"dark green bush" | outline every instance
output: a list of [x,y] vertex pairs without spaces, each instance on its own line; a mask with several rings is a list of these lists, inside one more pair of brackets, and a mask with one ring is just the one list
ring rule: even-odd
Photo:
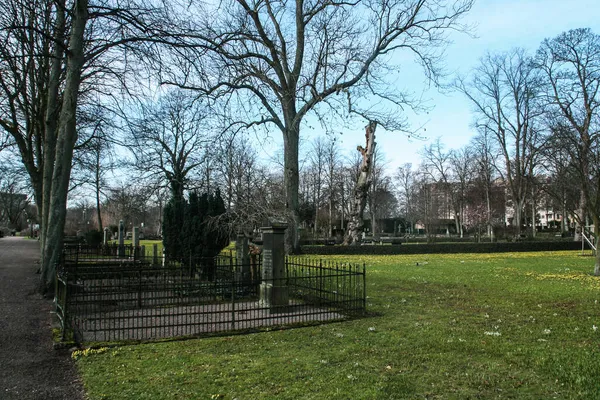
[[163,221],[163,242],[166,254],[172,259],[183,261],[192,258],[211,258],[218,255],[220,251],[228,245],[229,237],[224,216],[226,209],[219,191],[215,193],[198,195],[196,192],[190,193],[189,200],[172,198],[164,208]]
[[103,241],[103,233],[99,231],[95,230],[92,230],[85,233],[85,242],[87,245],[96,247],[100,245]]

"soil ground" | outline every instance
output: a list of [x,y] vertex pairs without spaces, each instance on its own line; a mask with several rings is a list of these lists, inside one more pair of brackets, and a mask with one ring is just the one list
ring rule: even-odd
[[85,398],[76,368],[68,350],[54,350],[51,329],[53,302],[40,296],[35,289],[40,276],[35,273],[38,267],[39,245],[37,241],[19,237],[5,237],[0,240],[0,399],[38,400],[76,400]]

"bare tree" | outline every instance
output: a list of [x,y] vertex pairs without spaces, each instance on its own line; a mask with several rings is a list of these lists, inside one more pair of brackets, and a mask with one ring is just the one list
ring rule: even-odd
[[[190,180],[197,174],[202,172],[199,167],[207,163],[207,157],[211,140],[210,129],[208,122],[208,111],[203,105],[179,90],[174,90],[161,97],[157,103],[141,104],[139,113],[141,117],[128,119],[127,133],[134,161],[133,166],[145,176],[158,181],[166,182],[174,198],[183,199],[184,191],[189,188]],[[196,181],[202,178],[196,175]],[[205,178],[208,185],[210,178]]]
[[477,127],[492,132],[504,159],[504,167],[498,169],[509,188],[513,204],[516,233],[519,236],[522,223],[522,214],[526,198],[530,192],[531,178],[534,174],[539,158],[539,150],[541,139],[539,118],[542,110],[536,104],[540,89],[539,77],[529,58],[522,49],[515,49],[508,53],[495,55],[489,54],[482,58],[479,66],[472,71],[470,81],[460,79],[455,86],[473,103]]
[[398,168],[394,177],[399,196],[398,197],[402,215],[406,221],[407,225],[407,233],[412,235],[415,222],[415,211],[416,207],[415,203],[417,183],[417,178],[416,173],[413,169],[411,163],[405,163]]
[[[301,125],[306,115],[311,112],[335,117],[351,102],[350,109],[391,128],[404,126],[404,118],[398,123],[398,106],[416,104],[409,94],[400,92],[388,84],[397,74],[398,66],[390,62],[392,54],[411,53],[422,66],[428,78],[435,79],[440,75],[439,65],[440,53],[447,43],[446,33],[451,30],[461,30],[460,19],[471,7],[474,0],[397,0],[382,2],[368,0],[355,2],[331,1],[232,0],[219,3],[213,10],[203,10],[199,47],[210,54],[214,65],[188,63],[190,56],[181,55],[180,64],[186,64],[184,71],[166,80],[184,87],[227,98],[229,105],[235,101],[243,114],[239,126],[252,127],[270,124],[282,133],[284,145],[284,171],[286,194],[285,202],[290,224],[286,237],[286,246],[289,252],[298,250],[297,230],[299,211],[299,146]],[[393,110],[359,109],[359,98],[370,100],[376,98],[391,105]]]
[[339,170],[341,161],[340,157],[338,144],[335,136],[330,136],[328,140],[326,148],[325,160],[326,164],[325,178],[327,190],[328,202],[328,237],[333,237],[334,233],[334,214],[336,201],[338,196],[337,195],[339,191]]
[[415,192],[415,215],[419,222],[424,226],[428,242],[433,242],[439,229],[441,209],[440,194],[443,195],[443,191],[437,189],[436,184],[432,178],[432,172],[428,170],[429,166],[424,163],[419,166],[417,173],[417,188]]
[[474,179],[477,185],[483,190],[483,194],[485,205],[485,214],[487,234],[492,243],[495,239],[493,218],[492,195],[496,169],[495,165],[497,157],[495,155],[493,138],[490,137],[491,133],[486,129],[482,127],[472,141],[471,147],[473,150],[473,157],[475,164]]
[[121,183],[109,189],[103,207],[113,225],[117,225],[119,220],[124,220],[125,228],[130,230],[133,226],[137,226],[144,222],[146,209],[149,208],[148,203],[154,188],[143,187],[134,185],[126,185]]
[[451,217],[454,221],[456,232],[462,236],[462,226],[460,200],[460,194],[457,189],[459,188],[453,180],[452,162],[453,152],[445,150],[440,138],[433,143],[424,147],[422,154],[424,171],[430,174],[431,179],[436,183],[435,188],[446,199],[447,207],[444,213],[445,218]]
[[459,232],[461,239],[464,235],[464,225],[465,217],[464,215],[466,206],[468,190],[473,180],[475,170],[474,165],[474,156],[470,146],[465,147],[452,151],[450,155],[450,160],[453,191],[453,199],[455,212],[458,212],[459,227]]
[[383,204],[380,202],[386,198],[389,187],[388,177],[385,174],[385,155],[380,148],[375,147],[372,159],[370,182],[371,181],[367,195],[367,203],[371,224],[371,230],[373,235],[376,235],[380,230],[378,224],[378,218],[381,214]]
[[[106,191],[108,188],[107,175],[117,167],[114,151],[114,140],[110,135],[117,130],[100,107],[93,107],[91,112],[78,118],[78,136],[86,139],[77,145],[74,153],[73,170],[71,174],[71,192],[74,185],[92,189],[95,200],[96,217],[99,231],[103,230],[103,224],[101,207],[103,198],[107,195]],[[88,132],[87,138],[83,135]]]
[[[545,90],[545,97],[549,110],[550,120],[558,120],[566,129],[555,130],[555,134],[560,134],[563,140],[568,144],[564,149],[576,163],[577,179],[581,187],[581,206],[583,217],[591,217],[598,245],[600,241],[600,174],[597,167],[600,161],[600,92],[600,36],[587,29],[576,29],[565,32],[554,38],[544,40],[537,53],[535,63],[544,76]],[[600,252],[597,252],[594,274],[600,276]]]
[[217,172],[218,183],[224,196],[227,210],[227,219],[232,234],[243,233],[250,237],[256,229],[263,225],[273,214],[269,208],[273,205],[262,200],[267,197],[267,185],[270,175],[265,167],[260,164],[257,152],[248,138],[234,134],[221,141],[220,148],[214,161],[214,166]]
[[[42,211],[46,114],[49,104],[56,105],[58,99],[47,99],[45,93],[55,93],[53,85],[60,85],[64,80],[63,70],[59,63],[55,63],[52,78],[50,67],[54,57],[61,59],[64,45],[63,28],[60,19],[64,19],[64,12],[57,12],[54,0],[27,2],[19,0],[8,0],[0,3],[0,91],[0,127],[4,132],[3,146],[9,146],[18,154],[30,178],[36,204]],[[58,116],[58,108],[50,114],[52,118],[50,122],[55,123]]]
[[[54,270],[61,252],[67,200],[73,153],[78,136],[77,127],[77,106],[94,92],[104,96],[113,96],[115,87],[121,87],[132,65],[128,60],[138,60],[142,47],[134,44],[148,43],[143,49],[146,56],[154,44],[160,41],[178,41],[164,29],[171,22],[170,14],[161,12],[165,8],[146,2],[143,7],[131,0],[124,5],[116,1],[89,2],[85,0],[47,0],[33,1],[9,0],[2,3],[0,11],[0,40],[3,44],[0,55],[1,87],[0,125],[9,135],[18,149],[34,188],[36,202],[41,210],[42,261],[40,289],[45,292],[53,290]],[[123,57],[115,57],[118,50]],[[178,25],[170,24],[173,29]]]
[[30,199],[30,194],[29,183],[23,173],[23,167],[15,162],[6,158],[0,158],[0,226],[7,226],[8,228],[20,230],[23,217],[27,211]]
[[560,210],[561,220],[561,232],[565,233],[569,231],[568,217],[573,216],[578,222],[585,221],[585,216],[581,216],[581,209],[580,205],[582,194],[580,181],[578,172],[578,160],[572,158],[577,153],[569,150],[573,142],[572,133],[564,132],[573,129],[568,126],[563,126],[558,126],[550,127],[550,131],[543,154],[543,160],[544,170],[547,175],[547,179],[542,188],[544,192],[551,200],[551,204],[550,208],[554,210],[556,215],[556,210]]
[[326,169],[327,145],[323,137],[317,137],[311,142],[311,146],[307,158],[310,177],[309,178],[312,188],[312,204],[314,208],[314,220],[313,231],[316,238],[319,238],[319,228],[320,230],[319,217],[320,211],[322,204],[323,183]]

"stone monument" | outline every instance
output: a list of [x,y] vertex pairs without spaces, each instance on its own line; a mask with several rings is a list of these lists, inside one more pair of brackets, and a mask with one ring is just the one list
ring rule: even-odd
[[260,306],[270,308],[271,312],[285,312],[289,302],[289,290],[287,284],[287,280],[285,266],[284,234],[288,224],[278,223],[268,227],[261,228],[263,235],[262,282],[260,286]]

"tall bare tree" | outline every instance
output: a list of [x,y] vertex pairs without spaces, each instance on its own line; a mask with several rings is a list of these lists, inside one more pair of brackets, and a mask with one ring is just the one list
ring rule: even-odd
[[416,207],[415,202],[417,186],[417,175],[413,168],[411,163],[406,163],[398,167],[394,177],[396,187],[398,191],[398,199],[401,210],[401,214],[406,221],[406,229],[408,234],[412,234],[414,228],[416,212],[415,214]]
[[339,191],[339,172],[341,160],[340,159],[339,148],[337,140],[335,136],[332,136],[328,138],[325,157],[326,166],[325,175],[325,183],[327,187],[328,207],[328,237],[332,237],[334,234],[334,214],[336,201],[338,196],[337,195]]
[[[600,36],[589,29],[576,29],[565,32],[554,38],[544,40],[536,55],[535,64],[544,73],[545,97],[549,110],[550,119],[557,126],[562,124],[566,129],[555,130],[554,135],[560,135],[567,144],[564,149],[576,163],[576,178],[581,187],[581,202],[582,216],[592,218],[598,246],[600,242],[600,174],[597,167],[600,161]],[[597,252],[594,274],[600,276],[600,252]]]
[[[566,125],[550,126],[550,133],[547,139],[546,146],[544,146],[543,159],[544,171],[547,175],[547,180],[542,187],[543,192],[550,198],[551,207],[555,212],[555,216],[561,215],[561,232],[566,233],[569,229],[569,216],[573,216],[578,223],[585,220],[585,216],[581,217],[581,208],[580,206],[582,194],[580,179],[578,172],[579,164],[578,160],[572,158],[577,153],[569,150],[573,143],[573,133],[566,133],[565,130],[573,129]],[[556,212],[556,210],[560,210],[560,214]]]
[[444,217],[451,217],[454,221],[456,232],[462,234],[462,226],[459,193],[457,189],[459,188],[454,180],[451,161],[454,153],[450,150],[446,151],[439,137],[434,143],[425,146],[422,152],[423,160],[423,170],[430,174],[432,181],[436,183],[435,187],[437,191],[447,199],[447,208],[444,213]]
[[205,106],[180,90],[173,90],[163,96],[156,102],[141,105],[139,113],[140,117],[128,119],[127,134],[130,149],[134,158],[134,167],[145,176],[151,179],[166,182],[174,198],[182,200],[184,195],[184,190],[188,189],[192,178],[200,181],[201,165],[206,164],[212,138],[210,134],[211,130],[208,117],[209,111]]
[[494,217],[492,204],[493,188],[496,175],[496,160],[495,143],[490,133],[486,128],[482,128],[472,140],[471,145],[473,152],[475,182],[483,191],[483,195],[485,203],[485,215],[487,234],[491,242],[495,241],[494,226]]
[[327,145],[323,137],[319,136],[313,140],[307,157],[312,193],[312,204],[314,208],[314,218],[313,231],[316,238],[318,238],[320,228],[319,219],[320,209],[322,205],[323,192],[323,188],[326,172]]
[[[471,7],[474,0],[403,0],[381,1],[361,0],[355,2],[299,0],[289,2],[278,0],[227,0],[210,10],[203,10],[199,48],[209,52],[214,63],[210,71],[206,72],[207,63],[188,64],[189,56],[182,55],[179,63],[187,65],[183,72],[166,80],[184,87],[227,98],[230,105],[235,101],[243,113],[240,125],[251,127],[270,124],[282,133],[284,145],[284,171],[286,194],[285,200],[290,226],[285,237],[288,251],[298,250],[299,189],[299,145],[302,122],[311,111],[324,116],[338,116],[351,100],[351,109],[392,128],[389,115],[402,115],[396,106],[416,103],[409,94],[400,92],[388,84],[398,76],[398,65],[392,61],[392,54],[412,54],[423,67],[428,78],[435,79],[439,76],[440,52],[447,44],[446,35],[450,30],[461,30],[460,19]],[[360,109],[360,98],[370,100],[377,98],[392,105],[393,110],[388,115],[380,110]]]
[[542,139],[540,118],[541,110],[537,105],[540,88],[540,83],[537,71],[531,64],[531,60],[522,49],[515,49],[507,53],[494,55],[488,54],[480,60],[480,65],[473,70],[469,80],[459,79],[456,86],[472,103],[474,110],[477,127],[492,132],[499,149],[503,156],[503,168],[497,169],[509,188],[513,204],[516,235],[520,234],[523,210],[526,198],[530,192],[531,178],[534,174],[539,158],[540,143]]
[[470,146],[451,151],[450,158],[451,173],[453,184],[453,198],[455,213],[458,212],[458,233],[462,239],[464,233],[465,211],[469,187],[473,180],[475,171],[474,164],[474,155]]
[[92,189],[95,200],[96,217],[99,231],[103,231],[104,226],[102,216],[102,201],[107,196],[108,182],[107,175],[118,167],[114,153],[115,142],[113,137],[116,130],[113,123],[106,116],[101,107],[94,107],[82,117],[80,112],[78,124],[78,137],[84,136],[84,140],[76,146],[74,153],[73,169],[71,179],[71,192],[74,185],[88,189]]

